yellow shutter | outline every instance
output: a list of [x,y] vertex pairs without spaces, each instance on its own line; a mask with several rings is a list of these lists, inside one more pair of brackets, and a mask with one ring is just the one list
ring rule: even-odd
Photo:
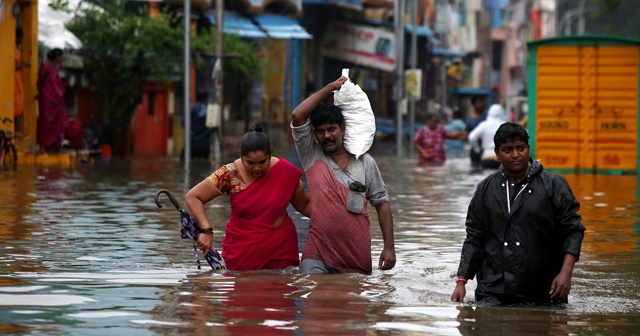
[[604,170],[636,170],[637,162],[637,133],[638,47],[609,46],[541,46],[538,51],[536,131],[536,158],[540,159],[545,167],[553,169]]

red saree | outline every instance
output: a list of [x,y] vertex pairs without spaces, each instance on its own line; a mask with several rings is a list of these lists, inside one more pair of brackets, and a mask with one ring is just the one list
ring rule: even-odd
[[64,98],[64,85],[59,75],[59,68],[47,62],[45,62],[40,69],[38,80],[38,95],[39,105],[37,125],[37,143],[46,151],[58,149],[62,142],[67,125],[67,116]]
[[296,229],[290,217],[286,213],[281,225],[277,227],[273,225],[286,209],[295,191],[303,172],[284,159],[280,159],[277,163],[270,167],[264,175],[252,183],[242,191],[232,195],[230,199],[232,216],[226,226],[226,233],[222,243],[222,254],[229,270],[249,270],[282,268],[299,265],[298,242]]

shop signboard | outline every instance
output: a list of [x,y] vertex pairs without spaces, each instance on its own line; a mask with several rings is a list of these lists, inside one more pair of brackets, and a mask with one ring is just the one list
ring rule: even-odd
[[407,97],[417,101],[421,100],[422,84],[422,69],[409,69],[405,71],[405,90]]
[[384,29],[363,25],[335,22],[330,22],[322,44],[322,52],[324,56],[337,59],[355,64],[389,72],[395,71],[396,66],[395,57],[395,37],[393,32]]

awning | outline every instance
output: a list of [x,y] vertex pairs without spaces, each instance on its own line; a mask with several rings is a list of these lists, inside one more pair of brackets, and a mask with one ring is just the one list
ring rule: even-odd
[[261,27],[266,31],[268,36],[274,39],[309,39],[314,38],[303,27],[299,25],[296,19],[290,17],[272,14],[260,14],[255,16],[255,19],[259,26]]
[[456,57],[461,58],[463,58],[468,54],[464,52],[459,52],[443,49],[438,48],[434,48],[432,51],[432,55],[437,56],[447,57],[456,58]]
[[456,87],[458,88],[454,88],[453,93],[459,95],[478,95],[489,96],[494,94],[493,90],[477,88],[463,87]]
[[363,8],[362,0],[303,0],[303,4],[331,4],[343,7],[351,8],[359,10],[362,10]]
[[[248,18],[243,17],[235,12],[225,10],[223,20],[223,32],[227,34],[234,34],[244,38],[253,39],[261,39],[268,38],[266,34]],[[204,14],[208,17],[209,21],[214,25],[216,25],[216,12],[213,10],[207,10]]]
[[425,36],[430,37],[434,36],[434,35],[433,31],[429,28],[425,26],[414,26],[410,24],[405,24],[405,28],[409,33],[413,33],[414,29],[416,31],[416,35],[421,36]]
[[434,32],[429,28],[425,26],[416,26],[409,24],[405,24],[405,30],[410,33],[413,33],[415,29],[415,31],[416,35],[426,37],[430,40],[432,44],[436,46],[441,44],[441,43],[435,36]]

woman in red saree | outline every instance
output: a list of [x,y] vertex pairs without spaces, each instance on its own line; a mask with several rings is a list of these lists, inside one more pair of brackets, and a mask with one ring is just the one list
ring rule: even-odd
[[288,203],[305,216],[309,216],[309,198],[300,180],[302,171],[284,159],[273,157],[270,141],[260,125],[255,125],[242,139],[239,159],[220,168],[189,191],[186,196],[186,203],[191,214],[195,217],[205,234],[201,234],[197,244],[206,254],[213,241],[213,229],[206,215],[204,204],[225,193],[229,195],[232,215],[226,225],[225,236],[222,241],[222,255],[229,270],[279,269],[299,265],[298,239],[296,229],[286,210]]
[[38,73],[38,99],[39,105],[37,125],[37,142],[46,152],[59,150],[61,145],[68,122],[64,97],[64,85],[59,74],[59,65],[64,59],[63,51],[57,48],[48,52],[47,57],[48,61],[43,64]]

